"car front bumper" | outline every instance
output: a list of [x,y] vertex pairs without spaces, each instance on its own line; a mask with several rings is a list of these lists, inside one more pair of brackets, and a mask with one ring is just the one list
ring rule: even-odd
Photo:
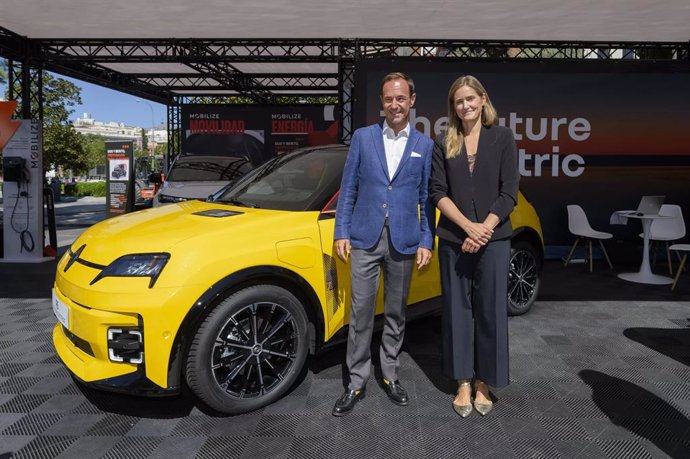
[[[68,308],[68,327],[58,322],[53,331],[53,342],[59,357],[73,375],[79,380],[90,386],[132,393],[160,394],[179,391],[179,378],[170,378],[170,359],[176,335],[188,309],[199,296],[192,288],[146,290],[138,293],[112,295],[97,293],[70,283],[58,274],[54,295]],[[142,334],[141,362],[113,361],[112,342],[108,330],[130,330]],[[146,281],[119,278],[120,282]],[[127,307],[113,307],[113,301],[117,304],[131,305]],[[66,296],[60,286],[71,293]]]

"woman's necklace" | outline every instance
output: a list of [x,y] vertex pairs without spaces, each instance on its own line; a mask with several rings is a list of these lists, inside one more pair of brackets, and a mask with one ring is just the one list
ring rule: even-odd
[[474,170],[476,158],[476,153],[474,154],[468,154],[467,156],[469,168],[470,173],[472,174]]
[[474,151],[474,153],[469,153],[469,146],[468,137],[465,137],[465,149],[466,149],[469,168],[470,173],[472,174],[474,170],[477,152],[477,148],[475,146]]

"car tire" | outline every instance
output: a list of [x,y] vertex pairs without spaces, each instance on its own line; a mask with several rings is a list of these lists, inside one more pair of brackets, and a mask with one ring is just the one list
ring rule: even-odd
[[185,376],[189,387],[205,404],[219,412],[230,414],[242,413],[258,409],[277,400],[292,386],[304,366],[308,351],[307,317],[303,306],[292,293],[280,287],[272,285],[258,285],[243,289],[229,296],[210,312],[200,325],[191,344],[187,357]]
[[537,249],[533,245],[528,242],[524,241],[516,241],[512,243],[509,269],[508,292],[508,314],[511,316],[516,316],[524,314],[530,310],[538,295],[541,281],[541,266],[540,257]]

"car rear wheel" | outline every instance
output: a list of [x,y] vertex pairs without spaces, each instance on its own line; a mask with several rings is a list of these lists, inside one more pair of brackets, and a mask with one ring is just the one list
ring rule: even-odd
[[540,258],[537,251],[533,245],[525,241],[517,241],[512,244],[509,271],[508,296],[508,313],[512,316],[521,315],[529,311],[538,295],[540,284]]
[[258,409],[280,398],[293,384],[303,368],[307,354],[307,317],[301,304],[288,290],[272,285],[260,285],[246,288],[235,293],[224,300],[207,316],[198,329],[189,350],[186,367],[186,380],[192,391],[210,407],[220,412],[234,414]]

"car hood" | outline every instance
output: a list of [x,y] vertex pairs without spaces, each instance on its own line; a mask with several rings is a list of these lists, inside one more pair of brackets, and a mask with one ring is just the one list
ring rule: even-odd
[[229,181],[187,181],[183,182],[165,182],[159,193],[161,193],[173,197],[179,197],[191,199],[207,199],[209,195],[213,194],[229,183]]
[[73,251],[85,244],[84,258],[91,262],[106,265],[121,256],[128,254],[171,252],[175,246],[192,238],[198,238],[207,243],[217,238],[225,243],[229,241],[240,241],[259,230],[285,228],[286,221],[294,218],[294,212],[258,209],[224,205],[199,201],[188,201],[136,212],[103,221],[91,227],[78,238],[71,247]]

